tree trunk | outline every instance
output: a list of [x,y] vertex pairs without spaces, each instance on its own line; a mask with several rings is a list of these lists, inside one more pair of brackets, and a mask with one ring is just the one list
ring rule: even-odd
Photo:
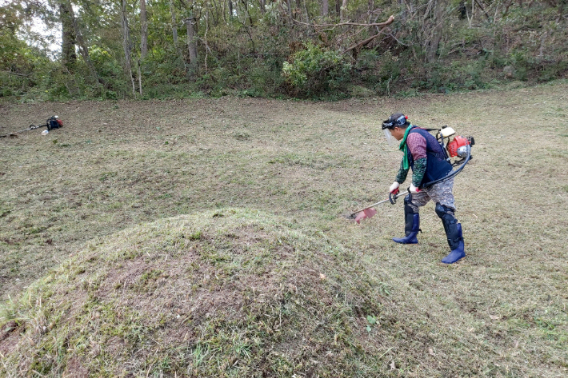
[[129,77],[132,85],[132,91],[134,96],[136,95],[135,82],[132,74],[131,59],[131,45],[129,33],[129,29],[126,11],[126,0],[121,0],[121,22],[123,38],[123,46],[125,57],[125,65],[126,73]]
[[170,3],[170,8],[172,24],[172,30],[174,46],[177,51],[178,48],[178,42],[177,23],[174,4],[173,1],[174,0],[170,0],[169,5]]
[[190,60],[190,64],[194,70],[197,68],[197,58],[198,60],[197,49],[196,34],[195,25],[196,21],[192,13],[185,21],[187,29],[187,37],[188,49]]
[[307,1],[308,0],[303,0],[304,11],[305,15],[306,22],[308,23],[312,22],[310,20],[310,14],[308,10]]
[[293,18],[292,9],[292,5],[291,0],[286,0],[287,2],[288,11],[288,15],[290,20],[290,23],[293,24]]
[[348,0],[342,0],[342,4],[340,10],[340,20],[341,22],[345,22],[347,18],[347,10]]
[[211,17],[213,21],[213,27],[216,27],[219,23],[219,18],[220,11],[219,13],[219,8],[216,1],[214,0],[213,1],[214,9],[210,10],[209,8],[208,13]]
[[72,9],[70,2],[67,0],[61,0],[60,4],[60,19],[62,26],[62,64],[72,73],[76,63],[77,57],[75,49],[76,41],[76,34],[73,26]]
[[[249,21],[251,28],[253,25],[254,27],[252,18],[248,9],[248,5],[246,0],[241,0],[246,13],[248,15]],[[301,0],[296,0],[299,1]]]
[[139,91],[139,93],[142,98],[143,95],[142,82],[141,65],[141,60],[139,59],[137,63],[138,73]]
[[264,15],[266,11],[266,0],[259,0],[260,8],[262,14]]
[[140,0],[140,9],[141,31],[141,41],[140,48],[141,60],[144,60],[147,54],[148,50],[148,27],[146,7],[146,0]]
[[336,17],[340,17],[341,13],[341,8],[342,0],[335,0],[335,5]]
[[328,17],[329,13],[329,0],[322,0],[322,9],[321,13],[322,17]]
[[96,81],[101,84],[106,86],[106,81],[100,77],[97,73],[95,68],[90,58],[88,48],[86,44],[82,35],[81,29],[75,16],[72,7],[70,9],[70,16],[72,20],[73,25],[73,29],[75,33],[77,42],[79,46],[79,50],[91,74]]
[[233,16],[233,4],[232,0],[228,0],[229,12],[229,18],[231,19]]
[[444,7],[446,2],[443,0],[437,0],[435,5],[434,16],[434,21],[435,23],[432,32],[432,36],[430,39],[430,43],[428,47],[427,58],[430,63],[434,62],[437,57],[437,53],[440,42],[442,38],[443,27],[444,21]]

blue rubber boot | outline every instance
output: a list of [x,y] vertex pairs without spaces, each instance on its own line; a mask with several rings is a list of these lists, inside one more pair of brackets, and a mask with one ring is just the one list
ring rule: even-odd
[[422,231],[419,229],[420,221],[419,213],[415,213],[413,209],[409,206],[408,201],[408,197],[405,197],[405,233],[405,237],[399,238],[393,238],[392,240],[397,243],[404,244],[418,244],[417,234]]
[[451,251],[442,261],[443,263],[448,264],[453,264],[461,259],[466,256],[464,249],[464,243],[462,235],[462,231],[461,224],[457,223],[456,227],[457,229],[456,233],[456,237],[452,241],[448,237],[448,242],[450,245]]
[[461,224],[457,222],[457,219],[455,218],[453,209],[437,203],[435,211],[442,220],[447,237],[448,242],[451,252],[441,261],[446,264],[452,264],[465,257],[464,242]]

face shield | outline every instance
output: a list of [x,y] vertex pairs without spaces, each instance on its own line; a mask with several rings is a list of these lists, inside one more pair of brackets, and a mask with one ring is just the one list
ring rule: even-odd
[[383,130],[388,144],[391,146],[396,146],[400,143],[399,142],[396,138],[391,135],[390,129],[386,128],[383,129]]

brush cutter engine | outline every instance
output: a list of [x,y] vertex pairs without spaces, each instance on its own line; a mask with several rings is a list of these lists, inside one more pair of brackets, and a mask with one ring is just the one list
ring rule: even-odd
[[42,127],[46,127],[49,132],[53,129],[55,129],[63,127],[63,121],[56,115],[53,116],[47,119],[46,123],[41,125],[33,125],[35,124],[30,125],[28,129],[22,131],[32,130],[37,129]]
[[465,138],[460,136],[456,136],[447,146],[447,151],[450,157],[456,157],[465,158],[468,152],[471,148],[471,144],[469,140]]
[[441,130],[439,130],[436,136],[438,141],[443,148],[447,155],[447,159],[450,160],[454,158],[459,158],[451,164],[455,166],[466,160],[471,159],[471,148],[475,143],[473,136],[464,137],[457,135],[454,129],[444,125]]
[[63,125],[63,123],[61,119],[56,115],[49,118],[46,123],[47,129],[50,130],[62,127]]

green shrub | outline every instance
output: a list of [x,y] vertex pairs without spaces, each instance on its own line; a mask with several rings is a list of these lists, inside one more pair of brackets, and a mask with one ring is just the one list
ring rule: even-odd
[[405,59],[395,55],[389,50],[387,50],[378,57],[377,66],[378,64],[378,82],[375,89],[380,95],[390,95],[396,92],[397,85],[395,85],[400,77],[402,72],[401,68],[409,62]]
[[291,62],[283,62],[282,73],[288,84],[292,86],[292,91],[300,95],[312,96],[321,94],[329,90],[341,90],[343,85],[350,79],[352,67],[344,55],[337,51],[329,50],[317,45],[310,43],[306,43],[305,48],[292,55]]

